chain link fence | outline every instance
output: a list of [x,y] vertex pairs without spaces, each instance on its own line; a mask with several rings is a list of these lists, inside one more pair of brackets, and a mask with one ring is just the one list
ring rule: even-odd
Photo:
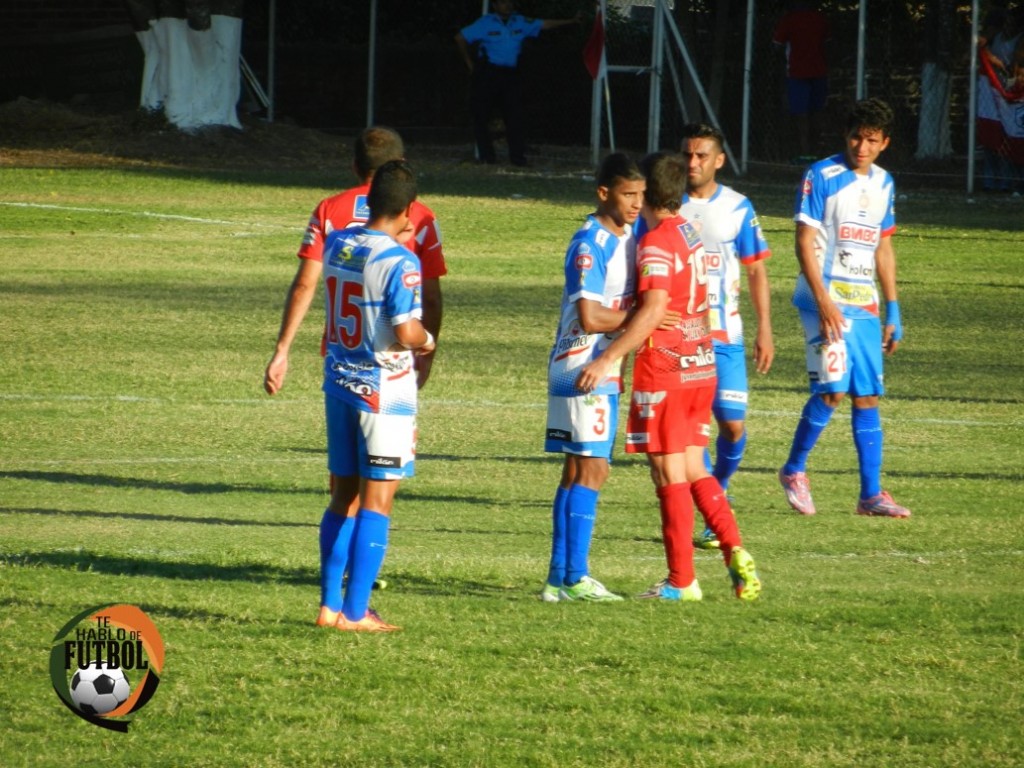
[[[897,116],[893,142],[886,155],[886,167],[958,183],[964,179],[968,142],[970,39],[970,5],[951,6],[953,33],[950,105],[950,135],[954,158],[936,163],[915,161],[921,100],[921,66],[928,53],[922,4],[873,1],[865,4],[864,67],[864,96],[877,96],[891,103]],[[744,0],[669,5],[716,120],[724,130],[734,157],[740,152],[744,120],[744,87],[748,3]],[[751,44],[748,155],[752,171],[791,164],[799,153],[797,134],[786,104],[784,52],[772,43],[772,33],[787,4],[782,0],[760,0],[755,7]],[[649,92],[654,0],[615,3],[610,0],[607,39],[611,109],[616,143],[621,147],[643,149],[647,146]],[[831,27],[829,93],[815,155],[822,156],[841,150],[847,108],[857,98],[859,9],[856,3],[822,3]],[[660,147],[674,148],[683,123],[693,120],[711,120],[672,34],[667,33],[661,86]],[[603,122],[604,146],[608,146],[607,119]],[[619,67],[637,67],[639,72],[624,71]]]

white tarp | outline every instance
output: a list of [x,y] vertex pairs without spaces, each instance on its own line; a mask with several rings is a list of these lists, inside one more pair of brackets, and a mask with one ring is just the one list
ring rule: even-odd
[[135,32],[145,54],[140,106],[149,110],[163,111],[169,122],[186,131],[213,125],[241,128],[236,109],[241,87],[239,65],[241,49],[242,19],[232,16],[212,15],[210,29],[199,31],[190,28],[186,20],[168,17],[151,20],[147,30]]

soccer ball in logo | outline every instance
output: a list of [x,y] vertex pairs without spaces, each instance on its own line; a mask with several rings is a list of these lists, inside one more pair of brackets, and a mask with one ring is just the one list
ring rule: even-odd
[[85,714],[103,715],[113,710],[127,700],[131,691],[129,682],[123,670],[117,667],[110,667],[104,662],[95,662],[87,668],[76,671],[70,683],[71,700]]

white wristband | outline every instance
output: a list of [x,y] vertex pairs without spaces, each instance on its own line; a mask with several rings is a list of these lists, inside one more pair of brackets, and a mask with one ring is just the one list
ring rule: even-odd
[[424,344],[420,347],[421,349],[425,347],[430,346],[435,344],[435,338],[429,330],[425,330],[427,338]]

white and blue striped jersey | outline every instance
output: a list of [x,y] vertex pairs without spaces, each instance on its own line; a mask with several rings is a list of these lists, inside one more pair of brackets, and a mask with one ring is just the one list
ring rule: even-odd
[[[636,241],[628,224],[621,238],[605,228],[591,215],[573,237],[565,255],[564,270],[565,285],[562,297],[560,319],[549,361],[548,395],[569,397],[585,395],[575,385],[580,369],[601,354],[613,341],[616,334],[585,334],[580,324],[577,303],[580,299],[593,300],[608,308],[628,310],[633,303],[635,280]],[[622,389],[621,365],[594,390],[594,394],[618,394]]]
[[684,194],[680,213],[699,233],[706,255],[709,281],[708,287],[709,321],[713,339],[719,343],[743,345],[743,325],[740,313],[741,267],[770,257],[770,251],[754,209],[748,198],[729,187],[719,184],[711,198],[694,198]]
[[[814,163],[807,171],[797,198],[795,221],[817,229],[815,249],[824,284],[830,296],[845,317],[879,316],[878,294],[875,282],[875,252],[882,238],[892,235],[895,230],[893,178],[883,169],[873,164],[867,175],[859,175],[849,168],[844,155],[840,154]],[[817,312],[818,308],[805,277],[801,273],[794,292],[793,303],[798,308]]]
[[413,353],[399,344],[393,326],[421,317],[421,285],[420,264],[417,257],[386,234],[358,225],[330,233],[324,243],[323,268],[327,322],[327,345],[324,363],[324,392],[371,413],[409,415],[416,413],[417,393]]

